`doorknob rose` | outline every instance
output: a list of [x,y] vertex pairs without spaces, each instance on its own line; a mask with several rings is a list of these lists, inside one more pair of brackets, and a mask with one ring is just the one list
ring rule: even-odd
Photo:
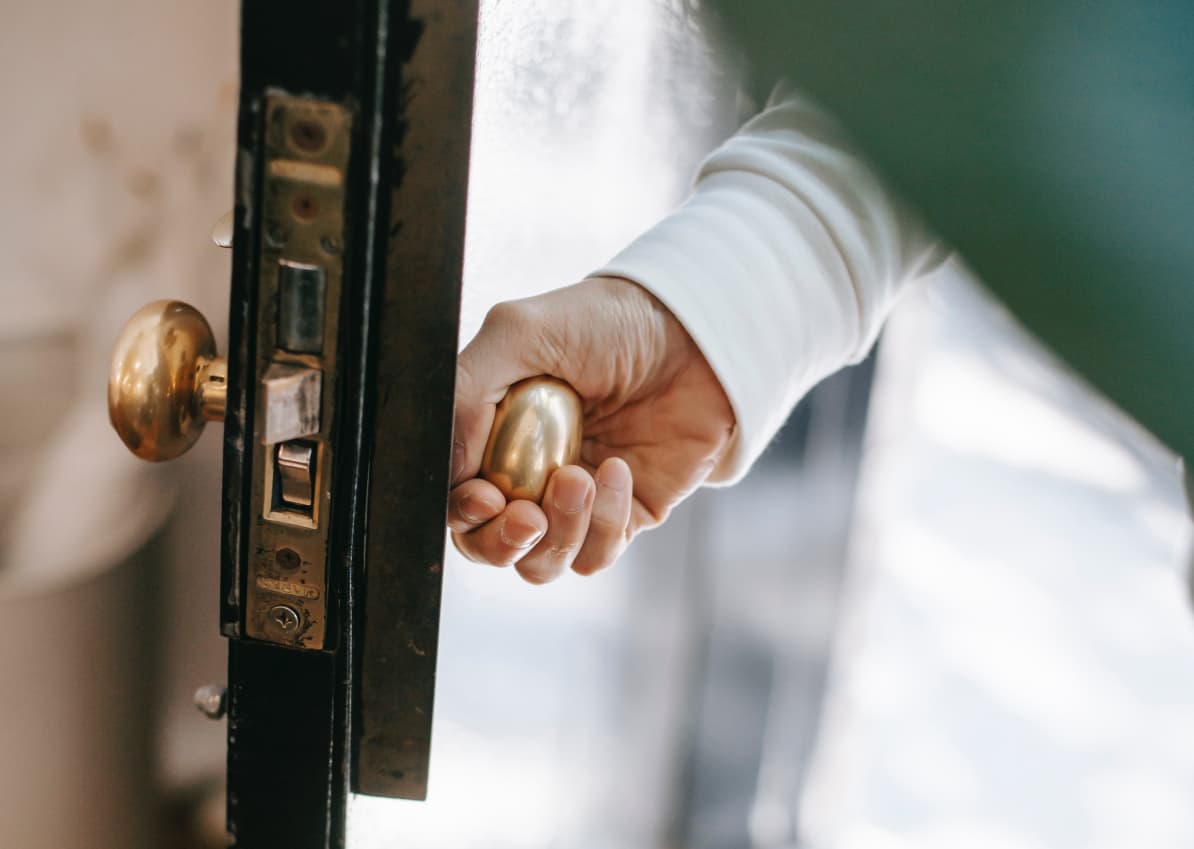
[[138,457],[152,462],[174,459],[190,448],[199,437],[206,421],[223,421],[227,390],[227,362],[217,355],[212,329],[200,312],[184,302],[160,299],[141,308],[130,318],[119,335],[112,355],[108,386],[109,420],[126,446]]
[[548,376],[537,376],[513,384],[496,409],[494,421],[482,459],[481,475],[499,488],[508,500],[521,499],[541,502],[549,477],[557,468],[579,462],[582,437],[583,408],[581,398],[567,382]]

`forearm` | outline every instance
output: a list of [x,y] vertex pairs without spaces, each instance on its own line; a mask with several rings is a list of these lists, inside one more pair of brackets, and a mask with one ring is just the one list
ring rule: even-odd
[[820,379],[867,354],[902,285],[938,265],[946,253],[890,195],[863,161],[852,152],[830,119],[794,92],[779,90],[767,107],[703,163],[691,198],[596,273],[630,278],[655,294],[687,328],[725,388],[738,421],[733,447],[710,480],[725,483],[740,477],[764,449],[797,401]]

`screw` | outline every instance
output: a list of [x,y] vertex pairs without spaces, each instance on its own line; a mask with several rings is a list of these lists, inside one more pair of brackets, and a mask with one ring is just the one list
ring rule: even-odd
[[281,570],[292,571],[298,569],[301,565],[301,557],[297,552],[289,548],[279,548],[275,554],[275,563]]
[[330,255],[336,255],[340,253],[342,247],[338,238],[329,235],[322,237],[320,244],[323,251]]
[[319,203],[315,198],[307,194],[300,194],[292,198],[291,209],[295,217],[305,221],[315,218],[319,212]]
[[286,242],[288,234],[278,223],[271,223],[266,227],[265,236],[266,241],[271,247],[278,248],[282,246]]
[[314,120],[299,120],[292,125],[290,131],[290,139],[293,145],[301,151],[308,153],[318,152],[325,146],[327,138],[326,132],[323,126]]
[[196,707],[206,716],[211,719],[219,719],[223,717],[227,708],[227,691],[225,687],[213,684],[198,687],[194,695],[193,700]]
[[278,630],[284,633],[289,633],[295,631],[300,623],[300,619],[299,615],[295,609],[287,605],[276,605],[269,610],[268,614],[268,618]]

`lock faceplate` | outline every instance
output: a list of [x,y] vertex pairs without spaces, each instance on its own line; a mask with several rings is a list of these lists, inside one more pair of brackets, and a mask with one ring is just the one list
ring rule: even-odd
[[251,511],[243,609],[245,636],[303,649],[325,649],[328,620],[328,542],[338,370],[337,353],[342,282],[346,184],[351,144],[352,114],[343,106],[330,102],[271,93],[264,100],[264,150],[261,195],[262,203],[257,268],[257,310],[255,376],[257,402],[252,453]]

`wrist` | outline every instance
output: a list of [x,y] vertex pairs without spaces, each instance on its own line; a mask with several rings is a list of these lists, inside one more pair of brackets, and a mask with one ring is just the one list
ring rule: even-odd
[[708,369],[705,357],[681,321],[650,289],[629,277],[605,275],[596,275],[584,279],[584,284],[599,287],[602,302],[615,305],[625,318],[622,322],[626,344],[638,350],[644,373],[663,379],[671,379],[675,373],[689,366],[694,359]]

